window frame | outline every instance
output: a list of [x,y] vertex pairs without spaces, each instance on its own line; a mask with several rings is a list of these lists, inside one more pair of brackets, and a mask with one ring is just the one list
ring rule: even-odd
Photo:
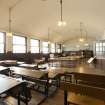
[[4,53],[0,53],[1,54],[7,53],[6,52],[6,32],[0,32],[1,33],[3,33],[3,43],[0,43],[4,45],[3,52]]
[[[61,53],[62,52],[61,49],[61,44],[56,43],[56,53]],[[58,48],[59,50],[60,48],[60,52],[58,52]],[[58,47],[59,44],[59,48]]]
[[39,52],[37,53],[40,53],[40,40],[39,39],[31,38],[30,41],[30,51],[32,54],[36,54],[36,52],[34,53],[31,52],[31,47],[37,47],[35,46],[31,46],[31,40],[37,40],[38,42],[39,48]]
[[[105,44],[104,46],[105,42],[104,40],[101,41],[97,41],[95,44],[95,54],[99,56],[105,55]],[[99,48],[98,52],[97,49],[97,48]],[[97,45],[98,43],[98,47]],[[101,44],[103,45],[100,45]],[[100,51],[100,49],[101,49],[101,50]]]
[[[52,53],[56,53],[56,48],[56,43],[50,43],[50,52]],[[52,44],[54,44],[54,48],[52,48],[51,45]],[[52,52],[52,49],[54,49],[55,51],[55,52]]]
[[[24,37],[25,39],[25,50],[26,48],[25,52],[21,52],[22,54],[27,53],[27,37],[25,36],[14,34],[12,36],[12,53],[17,54],[13,52],[13,44],[14,46],[13,41],[13,36]],[[19,52],[18,51],[18,53],[19,53]]]
[[[49,45],[48,41],[42,41],[42,50],[41,50],[43,54],[48,54],[50,51],[49,52],[50,48],[49,50]],[[48,48],[48,52],[46,53],[47,52],[43,52],[43,46],[43,42],[47,42],[48,44],[48,46],[46,47],[44,45],[44,49],[45,48]]]

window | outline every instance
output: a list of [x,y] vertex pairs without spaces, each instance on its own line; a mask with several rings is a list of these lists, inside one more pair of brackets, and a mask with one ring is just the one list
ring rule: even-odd
[[26,51],[26,38],[24,37],[13,35],[13,53],[25,53]]
[[61,53],[61,44],[56,44],[56,51],[57,53]]
[[51,43],[51,53],[55,53],[55,44],[53,43]]
[[0,32],[0,53],[4,53],[5,39],[4,41],[5,37],[5,34],[2,32]]
[[105,54],[105,41],[99,41],[101,42],[97,42],[95,45],[96,51],[96,55],[101,55]]
[[42,52],[44,53],[48,53],[49,51],[49,47],[48,42],[42,42]]
[[39,44],[39,40],[31,39],[30,42],[31,46],[30,47],[31,53],[39,53],[39,47],[40,49]]

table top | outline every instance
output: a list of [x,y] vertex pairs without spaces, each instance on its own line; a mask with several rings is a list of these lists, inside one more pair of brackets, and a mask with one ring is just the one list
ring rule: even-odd
[[11,77],[3,76],[5,75],[0,75],[0,94],[1,94],[7,91],[16,86],[17,86],[23,82],[18,81],[15,79]]
[[48,78],[55,78],[58,74],[59,73],[55,71],[57,70],[49,70],[51,69],[45,70],[34,70],[20,67],[11,67],[11,69],[14,73],[24,76],[35,78],[39,79],[45,76],[45,74],[49,73],[48,74]]
[[0,71],[2,71],[8,69],[7,67],[1,66],[0,67]]
[[10,64],[17,64],[17,60],[4,60],[0,61],[0,63],[8,64],[12,65]]
[[37,66],[37,64],[24,64],[26,63],[18,65],[21,67],[26,67],[33,68]]
[[17,64],[24,64],[24,62],[22,62],[18,61]]
[[62,57],[54,58],[50,58],[50,60],[54,60],[65,61],[74,60],[78,60],[82,57],[80,56],[68,56],[66,57]]
[[58,73],[58,74],[62,74],[67,72],[68,73],[81,73],[94,75],[105,76],[105,70],[96,69],[87,67],[86,68],[82,67],[74,68],[65,68],[61,67],[63,68],[58,67],[60,68],[52,67],[49,69],[52,70]]
[[40,63],[46,60],[42,59],[36,59],[35,61],[36,63]]
[[17,74],[24,76],[35,78],[39,79],[45,76],[46,73],[47,75],[47,72],[45,71],[41,71],[29,69],[20,67],[11,67],[10,70]]

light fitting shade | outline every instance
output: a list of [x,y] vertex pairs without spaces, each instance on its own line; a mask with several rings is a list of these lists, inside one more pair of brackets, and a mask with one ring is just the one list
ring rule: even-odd
[[84,42],[84,38],[80,38],[79,40],[80,42]]
[[58,26],[66,26],[67,23],[64,21],[59,21],[58,24]]
[[7,36],[12,37],[12,32],[8,32],[7,35]]
[[66,26],[66,22],[64,21],[63,20],[63,2],[64,1],[60,0],[60,4],[61,8],[60,7],[61,12],[60,17],[60,21],[58,22],[58,26],[61,27],[62,26]]

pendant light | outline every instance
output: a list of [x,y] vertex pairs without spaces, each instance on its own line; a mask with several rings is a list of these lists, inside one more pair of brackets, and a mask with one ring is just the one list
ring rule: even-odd
[[89,46],[88,41],[87,34],[88,36],[87,30],[85,30],[86,34],[86,41],[84,45],[84,46],[88,47]]
[[82,25],[84,23],[80,22],[80,33],[81,35],[79,39],[80,42],[84,42],[84,39],[82,33],[83,32]]
[[60,15],[60,21],[58,21],[58,25],[59,27],[64,26],[66,26],[66,22],[64,21],[63,20],[63,2],[64,1],[60,0],[60,8],[61,6],[60,10],[61,14]]
[[11,17],[11,9],[13,8],[9,8],[9,29],[7,34],[8,36],[12,36],[11,25],[12,20]]
[[11,13],[14,8],[20,3],[24,0],[17,0],[14,5],[13,4],[10,8],[9,6],[9,18],[8,23],[9,21],[9,27],[7,35],[11,37],[12,35],[12,31],[11,26],[12,20]]
[[50,44],[50,31],[49,33],[50,29],[49,27],[48,30],[48,44]]

